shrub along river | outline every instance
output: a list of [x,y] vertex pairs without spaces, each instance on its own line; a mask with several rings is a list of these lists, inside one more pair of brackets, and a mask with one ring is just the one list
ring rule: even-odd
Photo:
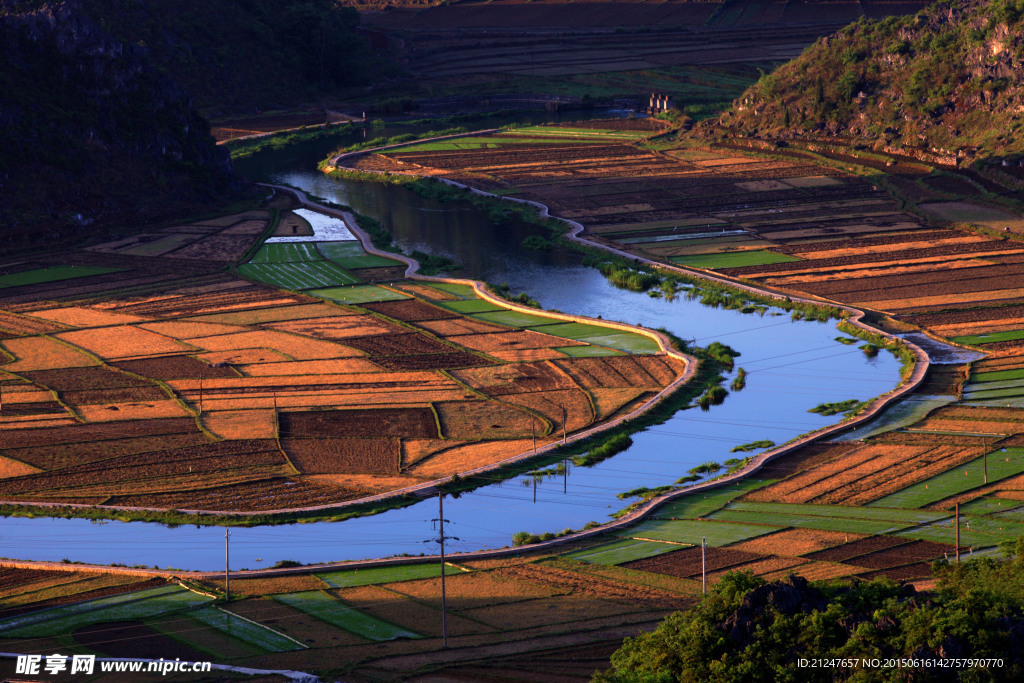
[[[708,307],[684,297],[671,301],[613,287],[595,268],[582,266],[580,254],[567,249],[534,252],[520,247],[521,240],[539,229],[516,221],[493,224],[486,213],[463,204],[438,204],[395,185],[330,180],[315,170],[316,163],[334,147],[361,138],[360,128],[343,136],[262,152],[237,164],[239,170],[255,180],[289,184],[376,218],[392,232],[400,248],[447,256],[465,267],[457,276],[509,284],[514,292],[525,291],[545,308],[666,329],[701,346],[719,340],[741,353],[735,364],[747,371],[746,387],[707,411],[682,409],[664,423],[634,435],[631,448],[590,468],[569,465],[564,475],[499,481],[445,502],[446,533],[459,538],[446,544],[448,553],[509,546],[516,532],[544,533],[606,520],[632,500],[621,501],[616,494],[636,488],[671,484],[701,463],[744,456],[729,452],[735,446],[761,440],[782,443],[798,435],[842,419],[842,415],[827,417],[807,412],[819,403],[869,398],[890,390],[899,380],[898,362],[887,352],[870,359],[855,346],[838,343],[835,322],[792,321],[788,313],[772,309],[761,315]],[[28,559],[153,566],[203,570],[223,569],[224,529],[186,525],[171,528],[151,523],[12,517],[0,522],[0,555]],[[408,507],[348,521],[242,528],[231,530],[231,569],[260,568],[284,559],[305,563],[438,552],[431,520],[437,516],[436,497]]]

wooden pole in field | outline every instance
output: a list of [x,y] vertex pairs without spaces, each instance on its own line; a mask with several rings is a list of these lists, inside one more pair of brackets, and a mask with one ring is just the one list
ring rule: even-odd
[[960,560],[960,526],[959,503],[955,503],[955,515],[956,519],[955,523],[956,535],[955,539],[956,545],[956,563],[959,564]]
[[229,546],[230,530],[225,527],[225,587],[226,599],[230,601],[229,574]]
[[441,573],[442,601],[442,625],[443,647],[447,649],[446,601],[445,562],[445,541],[444,526],[443,503],[443,491],[439,495],[439,513],[440,535]]

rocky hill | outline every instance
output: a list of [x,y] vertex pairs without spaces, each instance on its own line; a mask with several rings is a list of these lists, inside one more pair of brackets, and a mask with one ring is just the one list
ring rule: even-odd
[[197,113],[185,91],[151,65],[145,47],[121,43],[85,16],[77,0],[26,9],[28,3],[0,0],[0,226],[4,249],[27,243],[51,243],[73,238],[106,225],[143,222],[179,211],[200,209],[225,200],[237,191],[226,152],[216,149],[205,120]]
[[943,0],[912,16],[860,21],[818,41],[797,58],[764,77],[741,96],[717,122],[731,132],[771,138],[835,136],[878,146],[912,147],[979,152],[985,155],[1012,155],[1024,152],[1024,0]]

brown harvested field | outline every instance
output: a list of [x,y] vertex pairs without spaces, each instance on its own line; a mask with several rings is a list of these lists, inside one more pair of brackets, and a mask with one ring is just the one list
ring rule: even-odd
[[796,557],[863,538],[864,534],[808,529],[798,529],[794,528],[762,536],[731,545],[729,549],[768,555],[772,554],[788,557]]
[[867,572],[858,575],[867,580],[871,580],[880,577],[885,577],[896,581],[900,581],[931,576],[932,572],[930,563],[916,563],[902,566]]
[[778,574],[799,573],[800,567],[810,562],[801,558],[781,557],[769,557],[764,559],[751,562],[731,568],[707,573],[708,582],[716,582],[731,571],[739,571],[750,572],[757,576],[763,576],[769,574]]
[[264,327],[320,339],[344,339],[369,335],[382,335],[402,333],[405,329],[370,315],[346,315],[338,317],[303,319],[265,323]]
[[[488,465],[498,461],[530,451],[534,443],[532,439],[515,440],[475,443],[460,445],[422,457],[413,467],[406,467],[410,475],[428,478],[438,478]],[[538,439],[538,448],[545,443]]]
[[[98,623],[75,630],[72,636],[76,643],[92,652],[97,652],[105,656],[129,658],[148,657],[154,658],[161,657],[169,660],[180,659],[184,661],[200,661],[209,656],[203,651],[190,646],[140,622],[126,621]],[[172,621],[174,631],[197,627],[194,622],[187,626]]]
[[539,434],[542,430],[537,420],[529,414],[519,409],[497,401],[479,401],[439,402],[434,405],[439,418],[442,435],[447,439],[480,441],[485,440],[523,438],[532,434],[532,425]]
[[422,460],[440,451],[445,450],[454,446],[463,444],[444,439],[402,439],[402,458],[403,468],[408,468]]
[[41,471],[40,469],[16,460],[6,457],[0,456],[0,479],[15,477],[31,474]]
[[405,282],[395,285],[395,288],[417,297],[430,301],[450,301],[457,300],[458,297],[439,289],[425,285],[412,282]]
[[793,503],[864,504],[977,457],[982,454],[983,449],[976,447],[933,445],[912,446],[876,443],[862,445],[827,462],[811,467],[777,483],[748,494],[747,499]]
[[[446,576],[446,586],[448,610],[460,611],[479,607],[545,598],[567,593],[567,591],[531,581],[508,578],[496,575],[492,572],[470,572]],[[439,577],[383,585],[396,593],[414,598],[437,609],[441,607],[441,581]]]
[[511,394],[577,388],[576,383],[562,370],[551,362],[537,362],[533,363],[522,363],[455,371],[451,374],[469,386],[491,396],[503,396]]
[[539,333],[527,330],[511,330],[504,332],[489,334],[478,334],[451,336],[447,337],[449,341],[470,349],[490,353],[497,351],[536,349],[559,347],[586,346],[586,343]]
[[382,333],[371,337],[346,338],[346,344],[374,356],[402,356],[416,354],[443,354],[455,352],[457,348],[434,339],[424,334],[404,332],[389,334]]
[[493,333],[509,331],[509,328],[490,323],[469,318],[456,318],[440,320],[426,320],[417,322],[417,326],[443,337],[449,336],[482,333]]
[[[232,576],[231,581],[232,592],[244,596],[255,596],[297,592],[311,590],[319,590],[325,588],[326,584],[314,574],[294,574],[284,576],[244,578]],[[215,589],[222,587],[222,582],[208,580],[203,582],[210,588]],[[235,604],[231,604],[228,608],[235,612]]]
[[657,609],[684,609],[693,603],[692,597],[649,586],[622,582],[612,578],[582,573],[540,563],[503,564],[492,568],[495,575],[516,579],[522,579],[549,585],[557,589],[570,591],[573,596],[586,595],[602,599],[643,605]]
[[446,319],[460,319],[459,315],[447,310],[416,299],[405,299],[407,300],[376,302],[361,304],[361,307],[397,320],[412,322],[421,321],[434,321]]
[[685,371],[683,364],[667,356],[650,355],[652,356],[616,356],[593,358],[576,358],[564,361],[555,361],[556,365],[572,377],[583,388],[640,387],[660,388],[668,385]]
[[195,348],[155,333],[129,325],[89,329],[60,333],[55,336],[63,341],[91,352],[104,359],[125,359],[187,352],[195,350]]
[[208,261],[231,263],[240,260],[254,243],[257,235],[249,234],[238,235],[221,233],[200,239],[181,248],[163,255],[165,258]]
[[62,325],[27,317],[8,311],[0,310],[0,329],[17,336],[24,335],[39,335],[64,329]]
[[589,390],[595,410],[595,419],[601,420],[614,415],[619,411],[626,413],[654,395],[641,389],[626,388],[610,389],[594,388]]
[[867,553],[844,560],[847,564],[873,569],[880,569],[936,559],[949,556],[955,553],[955,546],[923,540],[908,543],[895,547]]
[[794,570],[788,569],[763,575],[762,578],[768,581],[784,580],[791,573],[795,573],[810,581],[822,581],[841,578],[849,576],[862,574],[865,570],[859,567],[834,562],[812,561],[799,566]]
[[289,438],[328,438],[340,436],[373,438],[386,437],[439,438],[436,418],[430,408],[412,408],[396,409],[382,408],[327,411],[285,412],[279,416],[281,436]]
[[[306,613],[269,598],[251,599],[231,603],[228,609],[234,613],[267,626],[313,648],[320,648],[362,644],[369,642],[354,634],[331,625]],[[323,588],[322,582],[317,588]]]
[[265,349],[278,352],[290,360],[313,360],[357,356],[361,354],[349,347],[323,340],[318,340],[274,330],[261,330],[230,334],[226,334],[209,337],[190,338],[183,341],[206,351],[225,351],[236,352],[242,349]]
[[384,368],[397,371],[414,370],[441,369],[445,370],[490,365],[491,361],[481,356],[466,352],[386,356],[373,356],[373,360]]
[[509,362],[528,362],[568,358],[567,354],[561,352],[553,348],[539,348],[537,349],[507,350],[488,351],[488,355],[497,359]]
[[293,360],[280,352],[269,349],[251,348],[250,349],[230,350],[199,354],[195,356],[211,364],[223,363],[243,365],[284,362]]
[[909,543],[909,539],[898,537],[873,535],[837,546],[803,555],[808,559],[819,561],[844,562],[861,555],[881,550],[889,549]]
[[81,417],[87,422],[130,421],[179,417],[189,415],[188,411],[175,400],[168,399],[161,401],[128,402],[78,406],[77,411]]
[[[504,401],[526,409],[538,414],[548,421],[554,434],[561,434],[563,430],[570,433],[586,428],[595,421],[595,413],[589,396],[579,388],[562,390],[512,394],[501,397]],[[541,432],[542,426],[538,424],[538,436]]]
[[[44,447],[65,444],[78,444],[117,440],[138,437],[158,437],[175,434],[200,434],[195,423],[190,417],[181,419],[163,419],[121,424],[78,424],[68,427],[59,427],[24,430],[16,434],[5,434],[3,443],[4,453],[14,453],[9,449],[40,449]],[[20,460],[25,460],[24,450],[12,456]],[[48,465],[38,465],[45,468]]]
[[17,359],[2,366],[6,372],[20,373],[27,371],[82,367],[96,365],[97,361],[80,350],[49,337],[23,337],[1,341],[0,346]]
[[[702,549],[698,547],[690,547],[647,558],[624,563],[618,566],[631,569],[687,578],[702,574]],[[717,571],[765,559],[764,555],[728,548],[709,548],[704,551],[707,571]]]
[[250,439],[265,439],[277,437],[277,421],[275,411],[253,409],[234,411],[204,411],[200,418],[204,427],[217,436],[227,440]]
[[[355,588],[329,590],[344,603],[377,618],[428,637],[440,637],[442,633],[442,615],[440,610],[398,594],[388,589],[376,586],[363,586]],[[495,632],[494,629],[481,621],[450,613],[447,618],[448,635],[454,637]],[[449,576],[458,573],[449,568],[447,572]]]
[[238,373],[229,367],[215,367],[211,364],[203,362],[191,356],[177,355],[135,360],[130,360],[111,363],[113,367],[138,375],[161,380],[195,378],[238,377]]
[[258,487],[251,481],[201,489],[155,493],[117,495],[110,498],[107,504],[140,507],[217,510],[260,511],[333,503],[360,496],[361,491],[348,491],[335,487],[303,481],[297,481],[280,477],[261,479]]
[[[49,445],[31,446],[3,451],[4,455],[19,461],[27,463],[44,470],[50,470],[142,453],[181,449],[210,442],[209,438],[196,428],[196,423],[190,420],[184,421],[189,431],[165,433],[152,436],[132,436],[128,434],[107,440],[101,438],[93,439],[84,434],[81,441]],[[124,426],[124,423],[102,423],[94,425],[80,425],[86,427]],[[160,422],[174,422],[167,419]]]
[[460,611],[460,615],[488,624],[501,631],[526,629],[544,625],[573,623],[585,620],[632,613],[644,610],[635,606],[597,599],[589,596],[585,597],[568,595],[516,603],[488,606]]
[[246,326],[293,320],[351,315],[357,315],[357,311],[345,306],[322,302],[307,303],[311,298],[295,296],[293,303],[299,301],[298,305],[277,306],[273,305],[254,307],[246,311],[205,315],[186,319],[176,322],[181,323],[197,322],[206,324]]
[[424,479],[401,474],[388,473],[372,474],[361,473],[349,474],[331,473],[333,474],[312,474],[302,475],[301,480],[310,482],[339,487],[343,489],[365,491],[366,495],[374,494],[408,488],[425,483]]
[[83,307],[67,307],[31,311],[28,315],[72,327],[84,328],[105,326],[120,325],[144,321],[147,319],[136,315],[94,309]]
[[356,474],[360,473],[381,474],[397,474],[401,467],[400,444],[398,438],[333,438],[320,437],[313,439],[281,438],[281,445],[289,459],[300,472],[306,474]]
[[179,339],[212,336],[223,334],[228,334],[247,331],[245,327],[238,325],[228,325],[219,323],[199,322],[180,320],[163,321],[139,324],[140,328],[168,337]]
[[256,377],[283,376],[304,376],[330,374],[366,373],[380,372],[382,368],[367,359],[358,357],[349,358],[305,361],[287,361],[237,365],[236,369],[245,376]]

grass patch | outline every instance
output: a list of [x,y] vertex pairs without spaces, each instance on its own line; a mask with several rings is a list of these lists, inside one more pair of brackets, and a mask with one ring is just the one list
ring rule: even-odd
[[699,545],[702,538],[706,538],[709,546],[722,546],[770,533],[779,530],[781,526],[772,526],[761,524],[741,524],[719,521],[677,520],[647,520],[616,534],[622,537],[647,539]]
[[137,620],[186,609],[212,601],[209,597],[197,594],[174,584],[85,602],[66,605],[20,615],[0,621],[0,635],[10,638],[45,637],[68,633],[87,625],[104,622]]
[[973,345],[981,345],[1005,341],[1010,341],[1024,339],[1024,330],[1011,330],[1009,331],[999,332],[977,335],[968,335],[952,337],[951,340],[960,344]]
[[340,302],[351,304],[408,299],[409,296],[375,285],[358,285],[347,287],[340,287],[312,290],[307,293]]
[[814,407],[807,411],[825,416],[830,416],[851,411],[862,403],[857,399],[849,399],[841,402],[825,403],[821,403]]
[[421,638],[421,635],[368,615],[346,605],[324,592],[318,590],[298,593],[274,595],[273,599],[310,615],[327,623],[373,641],[385,641],[403,638]]
[[305,649],[302,645],[270,629],[221,610],[213,606],[208,606],[189,612],[188,616],[199,622],[267,652],[284,652]]
[[734,252],[673,257],[672,262],[682,265],[708,269],[721,269],[761,265],[794,261],[799,260],[798,258],[766,250],[754,250],[750,251]]
[[745,479],[733,485],[716,489],[706,492],[698,492],[681,497],[670,503],[659,508],[654,515],[654,519],[693,519],[704,517],[713,512],[720,509],[737,497],[772,483],[776,480]]
[[679,549],[679,545],[629,539],[623,539],[588,549],[565,554],[566,557],[594,564],[613,565],[654,556]]
[[[513,327],[533,327],[551,324],[553,319],[510,310],[501,310],[503,311],[487,312],[472,315],[473,318],[485,321]],[[539,331],[546,332],[546,330],[537,330]]]
[[122,271],[123,269],[118,268],[87,266],[57,266],[54,267],[24,271],[7,275],[0,275],[0,288],[30,285],[85,277]]
[[736,501],[729,504],[725,509],[748,512],[754,512],[766,515],[789,514],[818,517],[841,518],[854,520],[891,521],[919,524],[930,523],[949,517],[949,513],[937,511],[858,507],[837,505],[766,503],[742,501]]
[[[984,472],[983,461],[986,455],[964,464],[870,503],[871,507],[919,508],[984,485]],[[1008,448],[989,453],[987,457],[988,482],[992,483],[1024,472],[1024,449]]]
[[503,311],[507,310],[488,301],[480,299],[468,299],[459,301],[438,302],[439,306],[459,313],[466,314]]
[[772,513],[768,514],[758,512],[724,509],[710,515],[709,519],[729,522],[777,524],[783,526],[835,531],[844,531],[869,534],[887,533],[906,528],[909,524],[897,522],[853,519],[836,517],[823,517],[801,514]]
[[[353,587],[438,577],[441,573],[441,563],[433,563],[425,563],[383,567],[377,567],[316,574],[316,576],[324,581],[331,587]],[[449,567],[445,573],[452,574],[462,571],[458,569]]]
[[323,257],[343,268],[350,269],[404,266],[404,263],[384,257],[367,253],[358,241],[348,241],[346,242],[324,242],[316,243],[316,248]]
[[292,290],[299,290],[328,287],[357,283],[359,279],[330,261],[306,261],[299,263],[273,263],[257,264],[251,263],[238,266],[237,270],[242,276]]
[[976,382],[981,383],[996,381],[1016,379],[1024,379],[1024,368],[1019,369],[1015,369],[998,371],[982,372],[972,374],[970,379],[972,383]]

